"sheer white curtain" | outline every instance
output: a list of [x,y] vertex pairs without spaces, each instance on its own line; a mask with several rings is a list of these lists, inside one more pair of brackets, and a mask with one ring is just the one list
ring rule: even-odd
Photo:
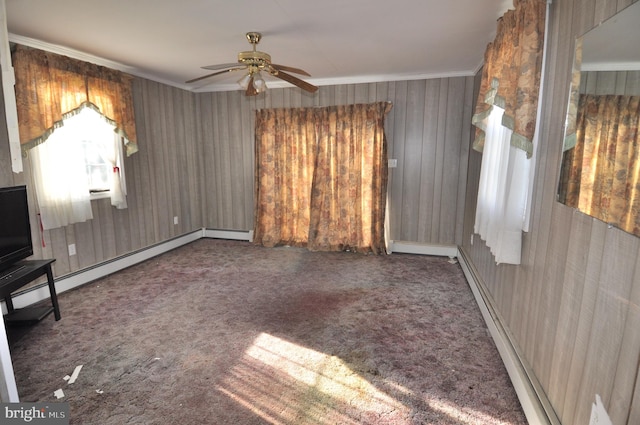
[[494,106],[487,119],[485,143],[483,152],[474,230],[484,240],[494,256],[496,263],[520,264],[522,239],[522,233],[525,223],[531,162],[527,159],[526,152],[512,146],[510,142],[512,131],[502,125],[503,109]]
[[85,108],[64,120],[64,125],[54,131],[47,140],[29,151],[38,204],[43,228],[47,230],[93,219],[90,198],[90,191],[84,154],[83,141],[88,134],[96,145],[100,147],[101,156],[114,167],[114,174],[118,174],[118,179],[112,179],[112,187],[117,186],[111,194],[115,196],[111,203],[118,208],[126,208],[126,198],[121,188],[125,181],[120,178],[122,150],[117,147],[121,137],[114,132],[114,126],[108,122],[98,113],[90,108]]
[[33,148],[29,152],[42,226],[46,230],[60,227],[77,222],[83,222],[93,218],[91,209],[90,196],[83,151],[81,147],[71,139],[64,138],[66,131],[56,131],[47,141]]

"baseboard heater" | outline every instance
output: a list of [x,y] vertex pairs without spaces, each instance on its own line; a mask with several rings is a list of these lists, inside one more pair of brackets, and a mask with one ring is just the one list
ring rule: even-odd
[[495,308],[493,301],[476,269],[463,248],[459,248],[457,257],[467,281],[471,289],[498,350],[509,375],[526,417],[529,424],[534,425],[562,425],[543,389],[528,364],[521,355],[508,330],[504,327],[502,318]]

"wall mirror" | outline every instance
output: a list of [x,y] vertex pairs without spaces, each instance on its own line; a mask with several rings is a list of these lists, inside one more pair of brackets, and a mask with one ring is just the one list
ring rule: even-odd
[[640,98],[640,1],[631,5],[576,40],[576,46],[570,96],[565,127],[565,134],[557,197],[558,201],[625,231],[640,236]]

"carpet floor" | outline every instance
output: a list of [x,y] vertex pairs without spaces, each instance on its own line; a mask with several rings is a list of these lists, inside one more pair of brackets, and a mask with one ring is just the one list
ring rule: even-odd
[[[266,248],[245,242],[202,239],[58,296],[63,320],[56,322],[51,315],[32,327],[9,330],[10,344],[20,399],[25,402],[68,402],[71,414],[70,424],[296,424],[495,424],[516,425],[527,424],[518,399],[459,265],[447,258],[402,254],[371,256],[349,253],[312,252],[297,248]],[[83,365],[74,384],[64,380],[78,365]],[[59,388],[65,393],[60,400],[53,395]]]

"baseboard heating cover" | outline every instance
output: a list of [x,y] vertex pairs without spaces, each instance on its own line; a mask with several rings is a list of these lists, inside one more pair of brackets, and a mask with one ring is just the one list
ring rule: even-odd
[[519,353],[518,349],[508,331],[504,326],[500,315],[496,310],[483,282],[464,249],[459,248],[458,257],[459,262],[489,330],[509,375],[526,417],[529,425],[562,425],[542,388],[527,363]]
[[426,255],[443,256],[456,257],[458,253],[457,245],[422,244],[424,243],[404,241],[395,241],[393,240],[388,243],[390,253],[404,253]]

